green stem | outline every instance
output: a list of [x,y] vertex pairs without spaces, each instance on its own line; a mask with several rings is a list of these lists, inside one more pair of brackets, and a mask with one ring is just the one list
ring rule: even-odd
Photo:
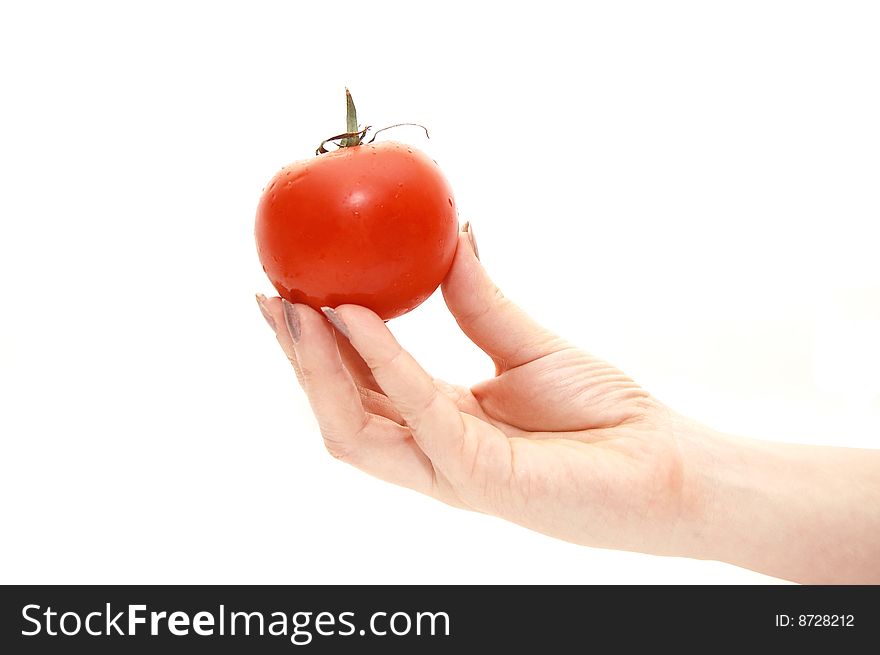
[[[346,131],[349,133],[358,133],[358,126],[356,108],[348,88],[346,88]],[[342,145],[346,147],[361,145],[361,136],[352,136],[342,140]]]

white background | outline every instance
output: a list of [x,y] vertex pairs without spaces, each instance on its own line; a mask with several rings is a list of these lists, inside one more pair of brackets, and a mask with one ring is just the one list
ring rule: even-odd
[[[310,156],[320,140],[344,129],[344,85],[352,88],[364,123],[421,122],[431,128],[431,142],[407,127],[395,134],[437,157],[455,189],[462,219],[472,220],[486,266],[507,294],[552,328],[623,368],[663,401],[717,428],[761,438],[880,447],[880,272],[877,227],[880,210],[880,17],[875,3],[741,2],[733,3],[341,3],[4,3],[0,12],[0,273],[3,307],[0,329],[0,581],[180,583],[483,582],[763,582],[771,579],[726,565],[589,549],[558,542],[491,518],[461,512],[365,476],[326,456],[305,399],[254,303],[253,294],[272,290],[258,265],[253,240],[254,210],[263,185],[283,164]],[[391,324],[396,334],[434,375],[469,384],[491,374],[491,364],[461,335],[436,294],[425,306]]]

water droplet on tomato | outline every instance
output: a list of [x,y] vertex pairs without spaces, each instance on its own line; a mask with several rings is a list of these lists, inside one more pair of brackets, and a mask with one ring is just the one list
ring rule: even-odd
[[407,148],[407,152],[410,153],[414,152],[413,151],[411,148]]

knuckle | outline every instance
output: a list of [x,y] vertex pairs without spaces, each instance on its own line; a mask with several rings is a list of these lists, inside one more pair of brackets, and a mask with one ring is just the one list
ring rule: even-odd
[[364,360],[368,366],[375,375],[380,375],[398,365],[400,358],[404,356],[406,352],[399,343],[396,343],[392,353],[371,353],[363,355]]
[[365,414],[363,421],[357,429],[341,434],[327,428],[322,428],[321,432],[325,449],[333,458],[350,464],[357,450],[357,445],[360,437],[366,433],[371,423],[369,415]]
[[434,384],[437,390],[446,397],[450,399],[453,403],[457,405],[464,399],[465,395],[463,388],[438,379],[434,379]]
[[476,323],[491,315],[500,308],[507,306],[510,302],[497,285],[493,284],[491,289],[488,293],[488,297],[486,301],[481,303],[464,318],[469,322]]
[[419,414],[427,413],[433,407],[440,397],[437,387],[432,385],[429,390],[426,397],[425,397],[420,405],[416,410]]
[[351,452],[349,446],[344,442],[324,434],[323,437],[323,441],[326,451],[335,459],[342,461],[349,461]]
[[380,363],[380,367],[383,369],[393,369],[399,362],[402,357],[404,357],[405,353],[404,349],[398,344],[393,353]]
[[305,380],[303,372],[296,357],[295,356],[287,355],[288,360],[294,370],[298,381],[301,386],[305,386]]

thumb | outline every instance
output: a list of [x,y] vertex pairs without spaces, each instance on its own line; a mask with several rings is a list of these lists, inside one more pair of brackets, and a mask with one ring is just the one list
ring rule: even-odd
[[522,310],[503,295],[489,277],[478,259],[472,226],[466,222],[458,236],[459,241],[453,263],[442,285],[442,293],[447,306],[466,335],[495,361],[499,373],[555,352],[567,345],[564,341],[538,324]]

